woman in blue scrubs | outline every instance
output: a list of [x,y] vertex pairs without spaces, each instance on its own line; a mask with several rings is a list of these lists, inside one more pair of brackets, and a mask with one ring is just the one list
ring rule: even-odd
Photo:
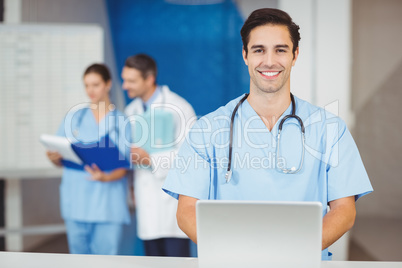
[[[60,197],[61,213],[66,225],[69,249],[72,254],[92,254],[113,255],[119,253],[119,245],[122,238],[123,225],[130,222],[129,212],[127,202],[127,187],[126,169],[121,168],[105,172],[101,171],[94,163],[92,166],[85,166],[83,170],[64,166],[62,180],[60,187]],[[130,140],[130,124],[123,124],[125,116],[115,109],[109,98],[109,94],[111,87],[111,80],[110,73],[106,66],[101,64],[93,64],[87,68],[83,77],[86,91],[91,103],[80,109],[72,109],[66,116],[58,130],[57,135],[67,137],[70,141],[89,142],[96,142],[106,135],[117,144],[121,153],[128,157],[128,150],[125,145]],[[62,159],[60,153],[47,151],[48,158],[57,166],[62,166]]]

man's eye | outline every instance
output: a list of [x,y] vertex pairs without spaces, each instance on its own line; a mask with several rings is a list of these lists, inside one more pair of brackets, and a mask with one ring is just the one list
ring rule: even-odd
[[258,53],[260,53],[264,51],[262,49],[258,49],[253,52]]

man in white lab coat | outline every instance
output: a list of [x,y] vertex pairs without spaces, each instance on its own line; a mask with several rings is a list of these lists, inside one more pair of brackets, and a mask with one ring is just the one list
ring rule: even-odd
[[134,141],[140,141],[131,148],[131,155],[134,166],[134,191],[137,219],[137,236],[144,241],[145,255],[150,256],[173,256],[184,257],[189,256],[189,239],[178,227],[176,217],[177,200],[169,197],[161,189],[175,155],[192,123],[196,118],[193,108],[186,100],[173,92],[166,86],[160,86],[156,84],[157,70],[156,62],[149,56],[143,53],[127,58],[121,74],[123,81],[123,89],[127,91],[129,97],[135,99],[126,107],[125,112],[133,124]]

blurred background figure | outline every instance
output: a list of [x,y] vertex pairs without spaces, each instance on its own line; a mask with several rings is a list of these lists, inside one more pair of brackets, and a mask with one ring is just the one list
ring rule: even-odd
[[[111,255],[118,254],[122,236],[123,224],[128,224],[130,220],[127,202],[127,187],[126,169],[120,168],[107,172],[102,171],[94,164],[90,166],[85,166],[84,169],[63,167],[62,181],[60,187],[60,197],[61,213],[66,225],[69,249],[70,253],[77,254],[94,254]],[[111,87],[111,76],[106,66],[102,64],[93,64],[86,69],[83,77],[86,91],[91,103],[88,107],[82,109],[70,111],[59,127],[56,135],[66,137],[71,140],[77,140],[85,143],[96,142],[106,135],[116,144],[122,144],[117,140],[126,137],[130,138],[130,128],[126,128],[124,124],[118,124],[119,118],[124,118],[123,114],[115,109],[109,98],[109,94]],[[59,153],[47,151],[48,158],[57,166],[62,167],[62,158]],[[124,148],[119,148],[121,152],[128,151]]]
[[[139,141],[138,145],[131,148],[131,158],[136,167],[134,171],[134,191],[137,219],[137,234],[144,242],[145,255],[150,256],[167,256],[190,257],[190,242],[186,235],[179,229],[176,219],[177,200],[170,199],[161,189],[168,172],[170,165],[184,138],[190,126],[192,120],[196,119],[192,106],[184,99],[169,89],[167,85],[159,86],[156,81],[157,75],[157,66],[155,60],[144,53],[127,58],[121,74],[123,81],[123,88],[130,98],[136,98],[126,107],[125,112],[130,120],[134,119],[133,132],[133,142]],[[141,114],[142,123],[136,124],[136,117]]]

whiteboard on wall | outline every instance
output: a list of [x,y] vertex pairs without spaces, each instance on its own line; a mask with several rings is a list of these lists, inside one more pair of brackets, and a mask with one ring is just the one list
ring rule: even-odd
[[104,40],[102,28],[96,25],[75,25],[17,24],[13,25],[0,24],[0,175],[15,171],[22,171],[53,168],[46,156],[44,147],[39,141],[39,136],[44,133],[52,134],[56,132],[67,111],[78,104],[88,101],[82,81],[82,75],[88,65],[97,62],[103,62],[104,48]]

